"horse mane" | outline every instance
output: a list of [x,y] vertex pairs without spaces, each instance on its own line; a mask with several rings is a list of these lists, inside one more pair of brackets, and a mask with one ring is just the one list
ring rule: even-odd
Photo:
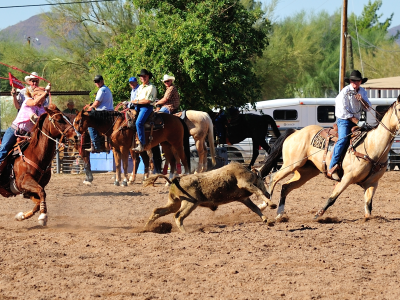
[[88,115],[92,121],[93,121],[99,124],[98,125],[106,123],[113,123],[116,116],[117,117],[121,117],[122,115],[122,113],[118,111],[110,111],[104,110],[100,111],[92,110],[88,112]]
[[[395,106],[396,101],[394,101],[388,108],[380,113],[379,114],[383,117],[381,118],[380,118],[376,125],[372,127],[369,127],[371,128],[367,131],[373,130],[371,129],[376,129],[380,124],[383,118],[390,109]],[[398,100],[400,101],[400,96],[399,94]]]
[[37,121],[34,128],[32,132],[30,144],[34,147],[36,147],[38,143],[40,134],[43,127],[44,122],[48,115],[48,113],[45,113],[41,115]]

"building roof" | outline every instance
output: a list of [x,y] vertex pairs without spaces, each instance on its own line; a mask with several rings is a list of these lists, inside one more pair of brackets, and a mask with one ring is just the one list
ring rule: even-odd
[[373,79],[369,79],[366,83],[361,85],[364,89],[393,89],[400,90],[400,76],[396,77],[392,77]]

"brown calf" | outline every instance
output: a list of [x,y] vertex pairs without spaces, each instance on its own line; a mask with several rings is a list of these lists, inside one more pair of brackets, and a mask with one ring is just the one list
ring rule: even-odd
[[175,213],[174,219],[180,230],[184,232],[183,220],[198,206],[208,207],[212,210],[216,210],[219,205],[237,201],[241,202],[262,218],[263,222],[267,222],[267,217],[264,216],[260,210],[249,198],[252,194],[256,194],[272,208],[276,208],[269,199],[265,196],[266,190],[263,180],[256,174],[240,164],[236,163],[232,163],[219,169],[208,172],[188,175],[174,178],[171,182],[165,175],[154,175],[144,181],[144,186],[153,185],[159,177],[165,178],[170,184],[168,200],[166,206],[155,209],[145,226],[145,228],[149,226],[158,218],[171,213]]

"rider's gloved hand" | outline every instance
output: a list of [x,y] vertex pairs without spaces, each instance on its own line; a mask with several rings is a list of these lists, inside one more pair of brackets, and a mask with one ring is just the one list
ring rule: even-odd
[[51,88],[51,83],[48,83],[48,84],[45,89],[47,92],[50,92]]

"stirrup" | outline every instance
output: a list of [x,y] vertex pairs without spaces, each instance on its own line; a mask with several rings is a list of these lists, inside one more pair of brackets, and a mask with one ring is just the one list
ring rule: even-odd
[[335,164],[329,171],[328,169],[326,176],[331,179],[338,181],[340,181],[340,179],[337,173],[338,165],[339,164]]

